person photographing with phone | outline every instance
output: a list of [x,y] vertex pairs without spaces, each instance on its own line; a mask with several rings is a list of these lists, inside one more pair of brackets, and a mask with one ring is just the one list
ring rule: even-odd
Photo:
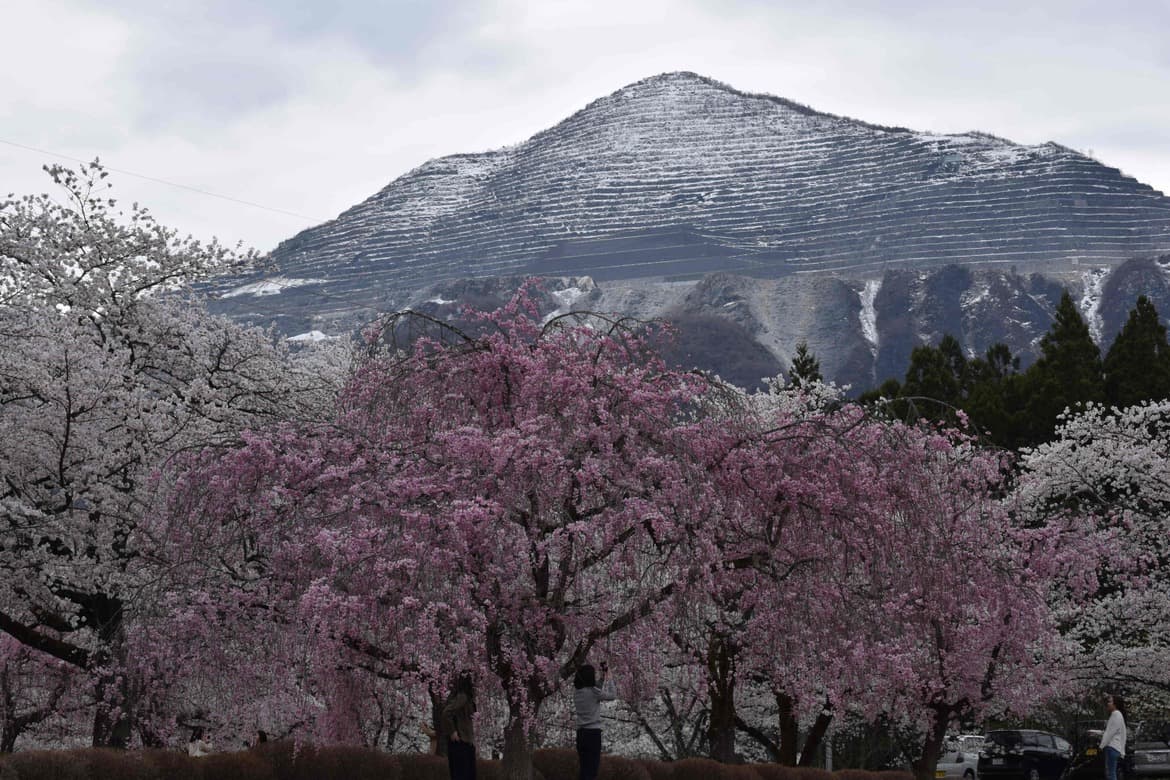
[[617,696],[612,680],[608,679],[608,666],[606,662],[601,662],[599,677],[593,665],[584,664],[577,669],[574,678],[574,699],[576,728],[576,746],[579,759],[579,780],[596,780],[599,772],[602,742],[601,733],[600,706],[602,702],[615,700]]

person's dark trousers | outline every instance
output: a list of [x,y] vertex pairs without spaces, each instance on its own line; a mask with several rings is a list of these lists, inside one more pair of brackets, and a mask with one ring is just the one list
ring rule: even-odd
[[600,729],[578,729],[576,733],[576,746],[579,758],[579,780],[596,780],[599,772],[602,741]]
[[476,758],[474,745],[461,741],[449,741],[447,755],[451,780],[476,780]]

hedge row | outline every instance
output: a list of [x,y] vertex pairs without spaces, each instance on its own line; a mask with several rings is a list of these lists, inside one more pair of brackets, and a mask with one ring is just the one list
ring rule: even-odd
[[[296,750],[292,743],[279,742],[242,752],[213,754],[202,758],[188,758],[184,753],[172,750],[119,751],[103,749],[22,752],[0,757],[0,780],[448,780],[446,759],[424,754],[391,754],[355,747],[316,747],[305,745]],[[914,780],[909,773],[843,770],[833,774],[821,769],[785,767],[773,764],[726,765],[698,757],[667,763],[604,755],[599,780]],[[564,749],[541,749],[533,754],[537,780],[573,780],[577,775],[576,751]],[[504,780],[500,761],[479,760],[477,773],[480,780]]]

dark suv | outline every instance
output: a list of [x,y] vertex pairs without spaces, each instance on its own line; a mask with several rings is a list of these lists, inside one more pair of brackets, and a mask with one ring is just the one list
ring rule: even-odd
[[1072,747],[1070,743],[1057,735],[1042,731],[1023,729],[992,730],[988,733],[978,759],[978,777],[982,780],[997,780],[1001,778],[1015,780],[1055,780],[1061,776],[1072,757]]

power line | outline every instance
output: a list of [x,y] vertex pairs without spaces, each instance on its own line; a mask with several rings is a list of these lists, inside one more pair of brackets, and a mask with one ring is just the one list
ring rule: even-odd
[[[145,175],[103,164],[102,167],[113,172],[185,190],[235,203],[252,207],[297,218],[315,224],[321,223],[327,220],[309,216],[216,193],[150,176]],[[25,150],[47,155],[84,164],[91,162],[74,157],[2,139],[0,143]]]

